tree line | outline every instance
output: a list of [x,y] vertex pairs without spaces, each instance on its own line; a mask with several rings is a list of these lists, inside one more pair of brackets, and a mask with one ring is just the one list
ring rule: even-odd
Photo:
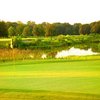
[[100,34],[100,21],[93,22],[89,24],[74,23],[72,26],[70,23],[51,23],[53,24],[46,22],[44,22],[40,24],[36,24],[36,23],[32,21],[28,21],[26,24],[21,22],[22,21],[14,22],[10,22],[0,21],[0,37],[5,37],[20,36],[24,37],[39,36],[51,36],[66,35],[79,35],[81,34],[86,35],[94,33],[96,34]]

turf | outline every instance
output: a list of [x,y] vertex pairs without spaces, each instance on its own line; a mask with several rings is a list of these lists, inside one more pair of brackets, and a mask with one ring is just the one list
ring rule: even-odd
[[[100,97],[96,97],[92,95],[100,95],[100,60],[80,61],[66,61],[68,60],[62,61],[58,61],[44,60],[42,61],[26,61],[10,62],[0,63],[0,83],[1,93],[3,96],[2,91],[3,90],[7,89],[10,90],[12,89],[16,90],[39,91],[53,91],[53,93],[43,92],[45,95],[43,95],[39,92],[36,94],[40,95],[36,97],[42,99],[33,99],[36,100],[61,100],[61,96],[63,100],[66,100],[66,98],[69,98],[69,99],[68,100],[99,100],[100,98]],[[66,94],[71,93],[73,94],[73,99],[71,96],[71,98]],[[74,95],[78,94],[84,94],[84,96],[83,97],[79,95],[78,97]],[[63,94],[60,96],[59,92],[65,92],[65,95]],[[15,90],[15,93],[15,94],[13,94],[14,91],[13,92],[9,92],[11,93],[14,95],[16,95],[17,95]],[[89,94],[93,94],[89,97],[88,99]],[[33,100],[31,99],[24,99],[26,100]],[[8,92],[5,94],[10,95]],[[10,100],[8,99],[1,99],[4,100]],[[24,96],[25,96],[26,92],[25,94],[21,94]],[[56,94],[56,96],[52,95],[55,94]],[[86,97],[85,93],[86,94],[88,95]],[[47,99],[47,98],[51,98],[52,99]],[[14,100],[18,100],[16,99],[11,99]],[[21,95],[18,91],[19,95]],[[48,94],[50,95],[52,96],[48,96]],[[30,91],[29,94],[31,94]],[[23,99],[19,99],[22,100],[24,100]],[[78,98],[75,98],[76,97]],[[85,97],[87,98],[84,98]],[[94,98],[96,99],[93,99]]]
[[[1,95],[0,96],[1,100],[100,100],[100,96],[98,95],[83,94],[79,93],[70,93],[60,92],[56,92],[42,91],[30,91],[32,92],[28,91],[23,91],[21,90],[19,91],[17,90],[18,91],[14,90],[7,91],[9,90],[4,90],[0,92]],[[14,91],[16,92],[13,92]]]

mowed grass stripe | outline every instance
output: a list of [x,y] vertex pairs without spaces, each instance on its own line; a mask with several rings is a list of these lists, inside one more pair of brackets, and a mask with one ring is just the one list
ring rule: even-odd
[[52,92],[44,91],[46,92],[38,91],[35,91],[31,92],[6,92],[0,93],[0,100],[100,100],[100,95],[88,94],[74,93],[68,93],[64,92],[66,93],[60,92]]
[[100,71],[60,71],[62,72],[58,71],[60,72],[50,71],[19,71],[15,72],[0,72],[0,78],[1,76],[4,77],[14,76],[19,77],[100,77]]

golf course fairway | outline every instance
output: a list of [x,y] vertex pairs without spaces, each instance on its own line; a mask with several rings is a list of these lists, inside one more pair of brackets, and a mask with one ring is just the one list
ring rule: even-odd
[[27,60],[25,61],[1,62],[0,65],[0,100],[100,100],[100,60],[76,61],[71,61],[63,60],[65,61],[54,60],[56,61],[50,60]]

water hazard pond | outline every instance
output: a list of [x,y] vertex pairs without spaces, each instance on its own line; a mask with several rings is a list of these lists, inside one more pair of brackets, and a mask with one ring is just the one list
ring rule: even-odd
[[[69,50],[64,50],[58,51],[58,52],[54,54],[54,58],[65,58],[69,56],[82,56],[95,55],[100,54],[96,52],[93,52],[91,48],[90,48],[86,50],[72,47],[73,48],[67,49]],[[45,53],[43,54],[42,54],[41,58],[44,58],[42,59],[47,58],[48,55]]]

